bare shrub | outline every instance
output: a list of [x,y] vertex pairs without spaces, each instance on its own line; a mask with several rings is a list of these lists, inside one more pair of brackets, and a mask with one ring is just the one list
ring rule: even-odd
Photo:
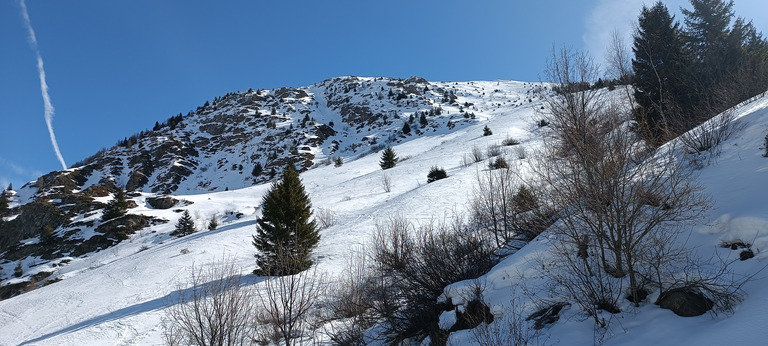
[[500,145],[496,144],[492,144],[487,147],[486,153],[488,157],[494,157],[502,155],[502,149]]
[[410,222],[401,217],[393,217],[387,224],[378,226],[372,255],[377,273],[379,288],[378,293],[372,296],[375,301],[373,309],[376,315],[385,321],[384,328],[389,342],[398,342],[407,338],[431,336],[433,341],[445,338],[439,328],[437,321],[442,308],[437,302],[437,297],[441,295],[446,285],[463,280],[477,277],[487,272],[498,260],[493,255],[495,247],[478,233],[470,231],[462,219],[456,216],[450,223],[421,225],[417,232]]
[[[507,246],[513,239],[526,240],[531,240],[551,224],[552,212],[548,206],[538,202],[536,189],[525,186],[516,171],[509,169],[486,170],[487,174],[477,173],[477,182],[474,188],[471,203],[472,222],[475,227],[488,231],[493,235],[497,247],[501,248]],[[521,193],[521,189],[525,190]]]
[[[317,275],[316,266],[293,275],[272,277],[266,280],[257,300],[262,311],[258,321],[262,325],[257,333],[258,341],[263,343],[270,341],[287,345],[298,345],[313,339],[315,330],[311,328],[312,324],[310,312],[314,309],[315,305],[324,294],[324,284],[322,279]],[[277,261],[283,262],[282,266],[289,266],[296,263],[291,260],[289,253],[276,257]],[[299,271],[298,267],[293,271]]]
[[517,145],[521,143],[520,141],[514,138],[507,137],[506,139],[502,141],[502,145],[507,146],[513,146]]
[[388,175],[384,174],[381,179],[381,185],[384,191],[387,193],[391,192],[392,184],[391,178]]
[[469,155],[470,159],[474,161],[475,163],[482,162],[484,159],[483,153],[481,149],[477,146],[473,146],[471,151]]
[[327,314],[323,319],[326,336],[336,345],[362,345],[365,331],[376,323],[376,317],[373,313],[375,300],[373,299],[380,288],[379,282],[367,261],[369,255],[362,250],[358,250],[348,261],[347,267],[337,283],[331,286],[325,303]]
[[704,122],[700,125],[688,131],[680,136],[679,140],[682,144],[686,152],[693,155],[700,155],[706,152],[712,153],[708,159],[718,155],[720,146],[735,134],[743,129],[744,125],[735,121],[735,110],[729,109],[719,115]]
[[319,229],[325,229],[330,227],[336,224],[336,215],[332,210],[324,208],[317,208],[314,214],[314,218]]
[[239,345],[249,344],[252,338],[255,308],[250,289],[243,287],[240,269],[235,266],[233,260],[226,260],[204,268],[192,268],[187,284],[179,284],[176,301],[170,302],[163,324],[165,342],[169,345]]

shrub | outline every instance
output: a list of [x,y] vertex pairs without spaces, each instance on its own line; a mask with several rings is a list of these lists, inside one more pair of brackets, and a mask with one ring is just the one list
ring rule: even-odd
[[506,138],[506,139],[502,141],[502,145],[507,146],[512,146],[520,144],[520,141],[517,140],[513,138]]
[[333,161],[335,167],[340,167],[342,166],[344,162],[342,158],[343,157],[335,157],[334,156]]
[[475,163],[483,161],[484,157],[482,151],[479,147],[475,146],[474,145],[470,153],[470,157]]
[[470,230],[461,218],[457,217],[447,224],[429,224],[421,226],[417,233],[411,231],[413,227],[405,218],[393,217],[387,224],[377,226],[372,255],[379,287],[370,294],[370,299],[374,300],[373,306],[374,314],[385,321],[384,327],[390,343],[397,343],[407,338],[431,336],[433,343],[446,337],[438,325],[439,315],[443,310],[437,299],[443,292],[444,287],[452,283],[477,277],[486,273],[497,261],[491,242]]
[[508,164],[504,158],[500,156],[490,163],[489,164],[489,168],[492,169],[500,169],[504,168],[505,169],[509,168]]
[[23,270],[21,261],[19,261],[18,265],[15,267],[14,272],[14,277],[21,277],[23,274]]
[[446,172],[443,168],[435,166],[433,166],[430,170],[427,176],[427,183],[429,183],[442,179],[447,178],[448,176]]
[[493,157],[498,156],[502,154],[501,146],[497,145],[498,144],[494,144],[487,147],[487,156],[489,157]]
[[490,128],[486,125],[483,130],[483,136],[489,136],[493,134]]

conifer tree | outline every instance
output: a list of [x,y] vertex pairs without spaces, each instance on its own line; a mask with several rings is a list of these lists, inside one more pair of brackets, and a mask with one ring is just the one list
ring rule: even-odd
[[407,135],[410,134],[411,130],[411,128],[408,122],[405,122],[402,128],[402,132]]
[[191,216],[188,210],[184,210],[183,214],[177,222],[174,230],[170,235],[176,235],[180,237],[196,232],[194,221]]
[[121,188],[116,194],[114,198],[108,203],[104,210],[102,217],[102,221],[106,221],[112,219],[123,216],[127,213],[128,205],[124,191]]
[[2,193],[0,193],[0,215],[1,215],[9,210],[9,195],[8,191],[2,191]]
[[658,1],[652,8],[643,7],[638,22],[637,31],[634,36],[632,65],[635,73],[635,98],[640,107],[636,110],[635,119],[639,127],[639,133],[647,140],[652,143],[658,144],[666,139],[664,133],[670,131],[670,122],[674,111],[678,114],[682,113],[682,108],[689,108],[681,104],[684,98],[682,94],[685,89],[683,72],[687,63],[683,50],[684,45],[678,24],[670,14],[667,8],[662,2]]
[[390,146],[385,149],[382,154],[380,164],[381,168],[384,170],[395,167],[398,161],[396,154],[393,148]]
[[274,183],[263,199],[261,208],[262,216],[257,219],[256,234],[252,236],[252,243],[259,252],[256,256],[258,268],[253,272],[258,275],[275,275],[279,276],[295,274],[309,268],[312,264],[309,254],[318,244],[320,237],[315,222],[312,218],[311,202],[301,182],[299,175],[294,166],[290,164],[284,169],[282,179]]

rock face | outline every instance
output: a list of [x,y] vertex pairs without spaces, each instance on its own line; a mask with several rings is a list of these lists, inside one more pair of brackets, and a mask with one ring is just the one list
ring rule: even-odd
[[155,209],[169,209],[176,205],[180,201],[170,196],[159,196],[157,197],[150,197],[146,198],[146,201],[149,206]]
[[679,288],[670,290],[663,294],[659,299],[659,306],[662,308],[669,309],[679,316],[686,317],[692,317],[702,315],[711,309],[715,305],[712,301],[701,294],[685,288]]

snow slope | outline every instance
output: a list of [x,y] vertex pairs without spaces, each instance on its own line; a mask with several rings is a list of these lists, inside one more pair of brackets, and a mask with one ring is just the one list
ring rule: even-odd
[[[134,199],[140,205],[129,213],[162,217],[172,222],[148,228],[112,248],[53,268],[61,281],[0,302],[0,345],[162,345],[161,323],[166,305],[174,302],[191,267],[213,263],[226,257],[235,259],[249,285],[260,285],[260,279],[250,274],[254,264],[251,240],[261,198],[270,186],[265,184],[236,190],[175,196],[195,203],[177,209],[188,209],[199,223],[198,228],[214,213],[222,219],[218,229],[178,238],[168,236],[180,214],[172,210],[154,210],[145,206],[145,194]],[[465,212],[478,171],[486,169],[487,161],[465,165],[461,157],[477,147],[483,150],[509,137],[523,142],[518,146],[504,148],[508,163],[523,166],[519,147],[531,151],[542,144],[537,125],[538,99],[514,104],[491,99],[490,94],[459,94],[459,103],[474,102],[479,123],[450,131],[443,129],[394,146],[399,157],[406,159],[387,171],[379,169],[379,154],[346,158],[343,167],[319,166],[300,175],[316,210],[320,207],[334,212],[337,224],[321,231],[321,241],[314,253],[321,271],[333,275],[343,271],[348,256],[367,243],[377,224],[396,214],[420,224]],[[763,138],[768,130],[768,98],[763,98],[739,108],[739,120],[747,127],[722,147],[722,153],[713,164],[700,170],[700,177],[716,204],[692,232],[691,243],[698,245],[702,257],[714,252],[724,257],[738,256],[738,252],[717,247],[722,240],[740,239],[752,243],[757,258],[734,264],[739,273],[754,273],[764,266],[768,251],[768,212],[766,208],[768,159],[763,157]],[[648,303],[636,309],[626,306],[605,340],[608,345],[670,345],[685,344],[708,345],[737,344],[749,345],[765,343],[768,320],[768,290],[765,280],[755,280],[744,287],[748,295],[733,315],[706,315],[684,319]],[[486,277],[485,295],[494,312],[501,317],[525,280],[519,277],[533,272],[537,257],[545,256],[548,240],[544,235],[499,264]],[[592,323],[571,306],[560,321],[545,330],[540,340],[546,344],[574,345],[594,343]],[[495,90],[506,99],[527,100],[529,87],[517,82],[458,82],[457,88]],[[444,167],[450,177],[427,185],[426,175],[431,166]],[[472,344],[470,332],[458,332],[451,336],[453,344]],[[391,179],[391,191],[386,193],[381,183],[385,175]],[[492,136],[482,136],[485,124],[494,131]],[[27,269],[35,269],[34,263],[24,263]],[[458,283],[455,291],[466,285]]]

